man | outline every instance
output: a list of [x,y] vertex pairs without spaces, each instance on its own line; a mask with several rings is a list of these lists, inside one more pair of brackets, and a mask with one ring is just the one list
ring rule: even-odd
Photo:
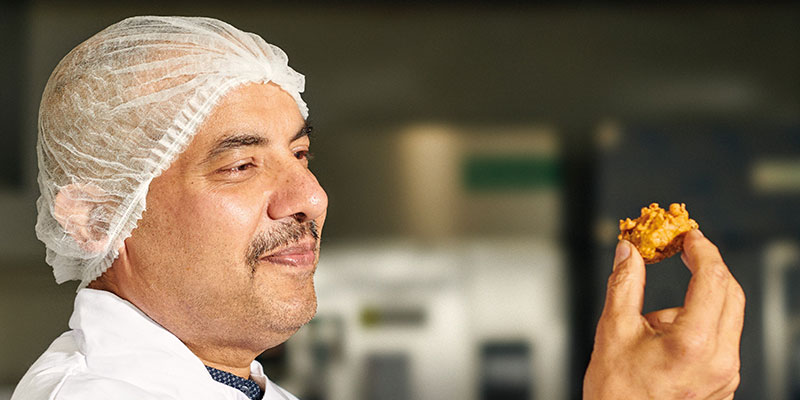
[[126,399],[253,398],[294,398],[267,380],[254,356],[285,341],[314,315],[316,307],[313,277],[328,197],[308,169],[309,129],[305,124],[307,110],[299,95],[303,88],[303,77],[288,67],[285,54],[257,37],[210,18],[129,18],[101,32],[74,49],[59,63],[45,89],[40,114],[39,160],[41,193],[37,234],[47,245],[47,258],[58,280],[82,280],[69,332],[57,339],[25,376],[15,392],[14,399],[122,398]]
[[[12,399],[207,399],[294,399],[292,395],[270,382],[254,357],[283,342],[313,317],[316,307],[313,278],[328,199],[308,168],[309,134],[306,105],[302,100],[303,77],[288,67],[285,53],[255,35],[244,33],[220,21],[204,18],[134,17],[111,26],[72,50],[52,73],[41,102],[39,132],[40,190],[37,236],[47,245],[47,257],[58,281],[81,279],[69,332],[59,337],[31,368],[16,389]],[[686,238],[685,261],[694,274],[684,307],[641,316],[645,268],[640,256],[625,241],[620,244],[584,392],[586,398],[730,398],[738,383],[738,344],[744,297],[711,243],[696,233]]]

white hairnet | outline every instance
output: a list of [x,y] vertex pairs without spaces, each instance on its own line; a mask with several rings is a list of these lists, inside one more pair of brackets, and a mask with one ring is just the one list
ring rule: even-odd
[[62,59],[48,80],[40,106],[37,151],[38,155],[40,196],[38,200],[37,236],[46,246],[46,260],[53,268],[56,281],[81,280],[80,289],[106,271],[117,256],[120,243],[130,236],[145,208],[145,199],[151,180],[165,170],[187,146],[198,128],[221,97],[234,87],[249,82],[274,82],[295,99],[303,118],[307,118],[307,107],[299,95],[304,89],[304,77],[288,66],[286,53],[254,34],[243,32],[224,22],[208,18],[184,17],[132,17],[112,25],[79,45]]

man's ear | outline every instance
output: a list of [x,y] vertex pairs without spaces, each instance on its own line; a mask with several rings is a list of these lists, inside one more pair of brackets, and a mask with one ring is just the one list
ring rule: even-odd
[[62,188],[55,197],[54,216],[63,228],[79,245],[85,251],[95,254],[103,252],[108,248],[108,222],[106,218],[107,201],[104,197],[104,191],[95,185],[73,183]]

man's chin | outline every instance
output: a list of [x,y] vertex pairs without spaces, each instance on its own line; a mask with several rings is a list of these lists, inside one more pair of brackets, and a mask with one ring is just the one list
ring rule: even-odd
[[280,305],[273,305],[272,310],[269,311],[270,317],[267,322],[269,329],[275,332],[287,333],[292,334],[311,321],[315,315],[317,310],[317,304],[316,297],[312,289],[312,295],[305,299],[301,300],[287,301]]

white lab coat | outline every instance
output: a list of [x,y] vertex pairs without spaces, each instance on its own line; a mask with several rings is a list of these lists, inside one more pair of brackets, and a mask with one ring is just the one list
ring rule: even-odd
[[[247,400],[246,396],[238,390],[213,380],[201,361],[175,336],[155,322],[133,305],[110,292],[83,288],[76,296],[74,311],[68,324],[71,330],[61,335],[29,369],[14,391],[11,400],[88,400],[92,399],[135,400],[166,399],[216,399]],[[251,376],[265,391],[264,400],[298,400],[294,396],[268,380],[260,364],[255,361],[251,364]]]

